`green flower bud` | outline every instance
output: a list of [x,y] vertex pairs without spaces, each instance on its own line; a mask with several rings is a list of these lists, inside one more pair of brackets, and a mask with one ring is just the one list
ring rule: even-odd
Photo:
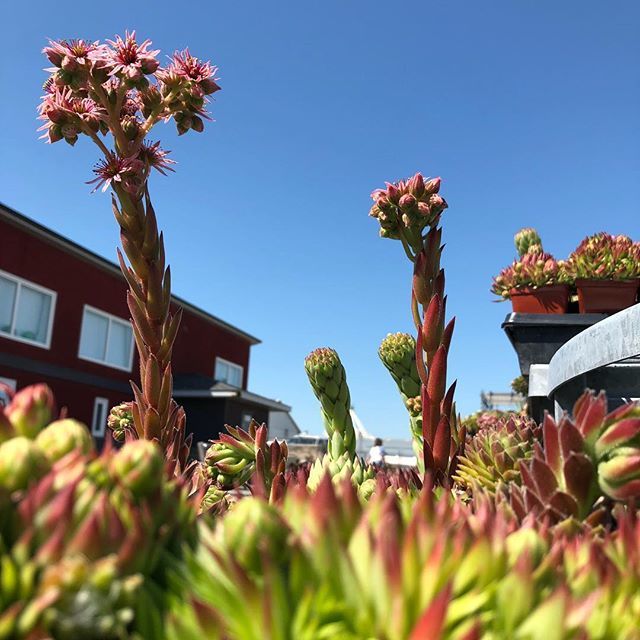
[[40,447],[28,438],[20,436],[11,439],[0,445],[0,488],[10,492],[25,489],[31,484],[36,482],[44,476],[50,470],[50,463]]
[[5,410],[5,414],[9,419],[18,435],[33,438],[47,425],[51,422],[55,411],[55,403],[51,389],[46,384],[37,384],[24,388],[17,393]]
[[164,459],[158,445],[151,441],[142,439],[129,442],[115,455],[110,464],[110,471],[113,477],[122,485],[127,488],[137,497],[143,497],[151,493],[161,485],[164,471]]
[[53,422],[37,435],[35,441],[40,447],[51,462],[55,462],[72,451],[78,450],[85,454],[90,453],[93,449],[93,440],[87,427],[81,422],[71,419],[65,419]]

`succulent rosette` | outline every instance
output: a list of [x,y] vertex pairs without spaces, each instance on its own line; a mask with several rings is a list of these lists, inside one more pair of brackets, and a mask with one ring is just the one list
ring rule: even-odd
[[494,493],[511,483],[522,484],[520,466],[533,457],[535,444],[540,441],[541,431],[535,422],[523,416],[515,416],[507,419],[499,419],[496,424],[481,426],[474,435],[468,437],[463,454],[458,459],[458,463],[454,479],[461,485],[471,490],[475,487]]
[[640,278],[640,243],[634,242],[627,236],[621,235],[615,236],[602,232],[584,239],[577,248],[569,257],[566,263],[566,271],[571,280],[582,279],[611,280],[622,281]]
[[528,289],[535,289],[551,285],[568,283],[568,278],[563,261],[558,261],[550,254],[540,251],[528,253],[516,260],[512,264],[501,271],[493,280],[492,292],[504,299],[509,299],[513,291],[520,291]]
[[[14,500],[15,514],[11,527],[3,526],[0,536],[0,629],[4,637],[120,639],[142,637],[160,639],[164,601],[160,585],[166,585],[168,572],[179,565],[186,548],[193,548],[197,540],[196,517],[197,505],[187,497],[187,485],[180,479],[171,479],[158,444],[142,440],[126,443],[118,452],[107,449],[100,457],[77,450],[75,455],[63,456],[51,466],[41,451],[39,461],[33,460],[38,444],[23,437],[16,437],[1,446],[17,442],[24,448],[29,445],[29,465],[14,465]],[[31,473],[29,482],[15,480],[23,466]]]

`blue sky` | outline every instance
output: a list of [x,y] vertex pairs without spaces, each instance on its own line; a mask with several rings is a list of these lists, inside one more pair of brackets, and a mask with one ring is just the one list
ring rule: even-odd
[[110,259],[118,239],[107,195],[90,193],[91,166],[98,156],[89,143],[46,145],[37,140],[35,113],[46,64],[40,52],[48,37],[104,39],[131,28],[166,53],[189,46],[192,52],[219,65],[222,88],[212,109],[215,120],[203,133],[176,137],[171,126],[154,129],[178,163],[176,175],[154,177],[151,188],[173,271],[174,292],[264,340],[252,353],[250,389],[290,404],[300,427],[314,433],[322,429],[318,408],[303,371],[304,356],[317,345],[337,348],[347,369],[353,402],[369,431],[388,437],[407,434],[407,419],[392,382],[377,357],[377,346],[387,332],[412,330],[409,310],[410,268],[398,243],[378,238],[376,222],[367,216],[372,189],[419,171],[444,178],[441,192],[451,205],[443,217],[449,313],[457,316],[449,376],[458,378],[457,404],[463,415],[478,408],[480,390],[505,390],[518,372],[516,357],[499,326],[509,307],[491,302],[490,278],[513,258],[512,234],[522,226],[537,226],[547,250],[563,258],[586,234],[603,230],[639,236],[640,4],[631,0],[613,3],[579,0],[377,2],[372,0],[274,1],[163,3],[76,3],[15,2],[1,28],[5,54],[0,61],[3,97],[0,103],[0,200]]

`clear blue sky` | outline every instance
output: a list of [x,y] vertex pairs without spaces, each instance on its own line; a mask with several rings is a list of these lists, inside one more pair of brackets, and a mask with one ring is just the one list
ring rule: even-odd
[[316,346],[334,346],[347,368],[353,403],[369,430],[384,436],[405,434],[407,421],[393,384],[377,357],[378,342],[390,331],[412,330],[409,312],[410,269],[398,242],[378,239],[376,222],[368,217],[369,193],[385,180],[402,178],[416,171],[443,177],[442,193],[451,205],[443,217],[449,311],[458,317],[449,372],[459,380],[457,398],[463,414],[478,408],[480,390],[505,390],[518,372],[516,358],[499,325],[510,308],[491,302],[490,277],[513,258],[512,235],[521,226],[537,226],[547,250],[564,257],[586,234],[602,230],[639,236],[640,5],[634,0],[615,2],[538,0],[381,2],[369,0],[280,1],[248,0],[242,2],[124,3],[14,2],[2,26],[0,200],[108,258],[113,258],[118,235],[106,194],[90,194],[91,165],[98,156],[89,143],[46,145],[37,140],[35,113],[46,64],[40,52],[48,37],[103,39],[132,28],[167,53],[189,45],[194,54],[219,64],[222,89],[212,109],[216,120],[203,134],[176,138],[171,127],[156,128],[178,164],[176,175],[154,177],[151,188],[173,268],[174,292],[264,340],[252,353],[250,389],[290,404],[301,427],[314,433],[322,429],[318,408],[303,371],[303,357]]

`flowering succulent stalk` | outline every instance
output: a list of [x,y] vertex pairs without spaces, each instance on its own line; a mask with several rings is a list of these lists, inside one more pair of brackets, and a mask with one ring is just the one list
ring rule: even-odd
[[329,457],[335,461],[341,459],[346,452],[352,461],[356,455],[356,444],[354,427],[350,413],[351,405],[350,395],[344,368],[336,351],[329,348],[319,348],[310,353],[305,360],[305,369],[315,395],[320,402],[325,429],[329,437],[328,448]]
[[585,238],[570,256],[566,263],[566,271],[571,280],[582,279],[615,280],[623,281],[640,278],[640,243],[634,242],[628,237],[623,235],[613,236],[607,233],[602,232]]
[[374,203],[369,214],[380,222],[382,236],[400,240],[406,255],[414,265],[411,309],[418,336],[416,343],[416,368],[421,381],[422,434],[424,469],[432,473],[437,482],[448,481],[455,467],[455,461],[464,440],[464,434],[457,431],[453,399],[455,384],[446,387],[447,356],[454,326],[453,318],[445,327],[445,312],[446,306],[444,270],[440,269],[441,239],[440,217],[447,204],[439,194],[441,178],[426,180],[419,172],[410,179],[393,184],[387,183],[387,188],[372,192]]
[[133,385],[135,400],[132,407],[133,425],[123,427],[130,438],[156,439],[179,469],[184,467],[189,448],[184,435],[185,419],[183,410],[172,399],[171,355],[180,320],[180,312],[171,313],[170,269],[165,265],[164,244],[149,196],[148,179],[152,168],[164,174],[174,163],[158,143],[148,142],[149,132],[158,121],[173,119],[180,135],[189,130],[202,131],[208,96],[220,89],[215,78],[216,68],[191,56],[188,50],[174,54],[167,68],[160,68],[157,58],[159,51],[150,49],[151,41],[137,42],[134,31],[103,43],[78,40],[52,42],[43,51],[52,65],[39,111],[46,137],[52,143],[63,139],[73,146],[81,135],[90,138],[104,155],[94,170],[96,188],[111,189],[113,213],[119,225],[122,247],[128,261],[118,252],[121,267],[129,287],[127,297],[140,363],[140,386]]
[[208,489],[206,499],[209,507],[224,498],[224,492],[241,486],[253,479],[253,489],[260,494],[269,495],[272,502],[278,501],[281,493],[288,451],[286,443],[275,441],[267,443],[268,430],[266,424],[258,425],[253,419],[247,431],[237,427],[226,426],[227,433],[214,440],[206,453],[204,465],[213,485]]
[[532,228],[523,228],[516,233],[514,237],[514,242],[519,256],[522,257],[528,253],[534,252],[530,250],[533,245],[535,252],[542,252],[542,241],[536,230]]
[[412,444],[420,472],[424,473],[424,465],[422,439],[422,417],[421,384],[416,365],[416,357],[415,340],[410,334],[402,333],[388,334],[381,344],[378,351],[379,357],[395,381],[404,404],[410,416],[410,429],[412,437]]

